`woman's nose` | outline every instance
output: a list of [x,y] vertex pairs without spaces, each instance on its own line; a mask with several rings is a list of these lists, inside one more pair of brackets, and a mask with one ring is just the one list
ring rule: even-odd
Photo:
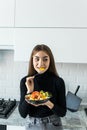
[[39,67],[43,66],[43,60],[40,60],[39,63]]

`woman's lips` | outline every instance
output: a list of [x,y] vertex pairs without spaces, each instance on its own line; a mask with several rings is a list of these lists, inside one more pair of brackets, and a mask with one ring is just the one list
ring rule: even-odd
[[40,71],[44,71],[46,69],[44,67],[40,67],[39,69]]

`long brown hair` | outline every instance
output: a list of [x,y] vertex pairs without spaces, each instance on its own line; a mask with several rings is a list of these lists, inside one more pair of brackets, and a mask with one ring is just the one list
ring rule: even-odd
[[50,65],[48,71],[53,73],[53,74],[58,76],[58,75],[55,65],[54,57],[51,50],[47,45],[41,44],[40,45],[36,45],[33,49],[31,54],[29,63],[28,76],[32,76],[37,73],[33,66],[33,55],[38,52],[40,51],[44,51],[50,58]]

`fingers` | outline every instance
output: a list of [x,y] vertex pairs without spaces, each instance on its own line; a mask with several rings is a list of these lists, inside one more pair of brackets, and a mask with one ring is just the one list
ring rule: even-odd
[[34,104],[29,102],[25,99],[26,102],[36,107],[40,106],[42,104]]
[[34,76],[30,77],[27,77],[26,80],[25,84],[28,86],[28,85],[32,85],[33,83]]
[[28,91],[29,86],[28,88],[28,83],[26,81],[25,84],[27,88]]
[[31,93],[33,91],[34,87],[34,80],[33,82],[34,76],[31,77],[27,77],[26,80],[25,84],[27,88],[27,93]]
[[28,77],[26,78],[26,82],[32,83],[34,78],[34,76],[30,77]]
[[27,77],[26,80],[30,80],[34,79],[34,76],[30,76],[32,77]]

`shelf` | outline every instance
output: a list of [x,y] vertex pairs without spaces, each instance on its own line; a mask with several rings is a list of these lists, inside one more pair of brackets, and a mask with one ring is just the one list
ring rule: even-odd
[[14,50],[14,46],[12,45],[0,45],[0,50]]

